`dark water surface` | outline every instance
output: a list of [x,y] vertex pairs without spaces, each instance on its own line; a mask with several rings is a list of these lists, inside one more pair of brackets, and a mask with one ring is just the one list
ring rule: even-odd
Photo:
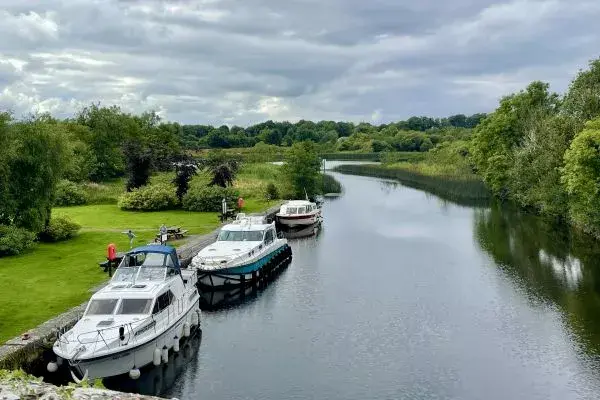
[[169,390],[161,390],[163,396],[184,399],[226,400],[243,399],[337,399],[344,400],[385,399],[600,399],[600,254],[596,243],[536,218],[498,207],[475,208],[453,205],[425,193],[373,178],[336,175],[346,189],[343,197],[325,202],[323,230],[316,237],[291,241],[294,261],[268,288],[254,298],[231,309],[203,313],[203,336],[197,352],[188,360]]

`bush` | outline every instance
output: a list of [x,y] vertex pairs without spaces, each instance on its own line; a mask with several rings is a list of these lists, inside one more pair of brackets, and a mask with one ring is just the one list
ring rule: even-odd
[[118,207],[124,210],[153,211],[166,210],[175,208],[178,204],[178,200],[175,193],[175,188],[171,185],[162,183],[160,184],[150,185],[135,189],[120,196],[118,203]]
[[322,179],[322,192],[323,194],[334,193],[342,193],[342,186],[339,181],[338,181],[332,176],[328,174],[323,174]]
[[67,240],[75,236],[80,229],[80,225],[74,222],[66,216],[62,216],[60,217],[52,218],[49,224],[40,235],[40,239],[47,242],[55,242]]
[[279,197],[279,192],[277,188],[274,183],[270,182],[267,186],[265,190],[265,197],[267,200],[271,200],[278,199]]
[[57,183],[55,191],[55,197],[54,206],[69,206],[82,205],[87,203],[87,197],[85,191],[76,184],[68,180],[62,180]]
[[189,211],[212,212],[220,212],[222,209],[222,199],[225,198],[228,203],[228,207],[232,207],[236,200],[239,196],[239,192],[231,188],[222,188],[224,187],[214,186],[210,186],[191,188],[183,198],[183,208]]
[[0,257],[21,254],[35,245],[35,234],[25,229],[12,226],[0,225]]

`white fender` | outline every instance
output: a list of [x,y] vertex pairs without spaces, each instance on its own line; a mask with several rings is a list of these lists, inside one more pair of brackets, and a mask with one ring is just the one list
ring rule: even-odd
[[48,372],[53,373],[57,371],[58,369],[58,364],[54,362],[50,362],[47,364],[47,368]]
[[183,324],[183,336],[185,337],[189,337],[190,335],[190,326],[187,322]]
[[174,340],[173,347],[174,352],[179,352],[180,348],[180,345],[178,336],[175,336]]
[[168,363],[168,348],[165,346],[163,346],[162,353],[162,359],[163,363]]
[[134,380],[137,380],[141,375],[141,373],[139,369],[134,367],[129,372],[129,377]]
[[155,349],[153,355],[153,365],[157,366],[160,365],[161,361],[161,351],[158,347],[156,348]]

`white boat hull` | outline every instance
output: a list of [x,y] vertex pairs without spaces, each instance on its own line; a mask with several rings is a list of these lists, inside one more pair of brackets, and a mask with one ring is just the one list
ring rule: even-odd
[[153,363],[154,353],[157,348],[161,350],[165,347],[169,350],[173,348],[176,336],[180,339],[184,337],[184,323],[192,324],[192,313],[199,312],[199,299],[196,299],[194,305],[173,325],[160,335],[146,343],[139,346],[98,358],[93,358],[89,360],[78,360],[74,362],[71,360],[63,360],[68,363],[71,370],[76,372],[76,378],[80,379],[87,375],[89,379],[103,378],[125,374],[135,367],[139,369],[145,366]]
[[283,216],[277,215],[277,219],[280,224],[290,227],[301,226],[307,226],[312,225],[320,221],[320,216],[316,214],[311,216],[301,217],[295,217]]

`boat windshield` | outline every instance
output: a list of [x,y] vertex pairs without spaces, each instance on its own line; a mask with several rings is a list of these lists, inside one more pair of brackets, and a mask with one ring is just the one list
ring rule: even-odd
[[167,268],[163,267],[120,267],[116,270],[112,280],[114,282],[145,282],[158,281],[156,282],[164,281],[167,273]]
[[87,311],[85,315],[112,315],[114,311],[116,305],[119,299],[97,299],[91,301]]
[[263,230],[251,231],[232,231],[224,230],[219,233],[218,241],[263,241]]
[[142,314],[149,314],[152,303],[152,299],[122,299],[117,314],[121,315]]

